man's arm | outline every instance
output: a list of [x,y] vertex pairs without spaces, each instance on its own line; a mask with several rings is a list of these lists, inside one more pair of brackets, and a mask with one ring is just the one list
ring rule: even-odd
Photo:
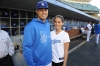
[[14,53],[14,46],[9,35],[8,34],[9,33],[5,33],[7,34],[7,44],[9,49],[9,54],[11,57]]
[[28,26],[26,27],[25,27],[23,41],[23,55],[28,65],[29,66],[35,66],[34,59],[33,61],[32,49],[33,47],[32,46],[34,38],[34,30]]

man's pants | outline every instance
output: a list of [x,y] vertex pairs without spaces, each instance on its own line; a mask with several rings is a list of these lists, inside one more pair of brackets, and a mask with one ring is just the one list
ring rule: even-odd
[[87,34],[87,30],[86,29],[83,33],[83,34]]
[[99,38],[100,34],[96,34],[96,44],[98,44],[99,40]]
[[0,66],[14,66],[12,58],[10,55],[5,56],[4,58],[0,58]]
[[87,31],[87,42],[91,40],[90,39],[91,31]]

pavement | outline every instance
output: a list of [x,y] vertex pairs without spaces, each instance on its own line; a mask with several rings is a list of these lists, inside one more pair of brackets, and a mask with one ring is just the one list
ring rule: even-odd
[[76,38],[71,40],[71,42],[69,48],[69,52],[67,66],[100,66],[100,40],[98,45],[96,44],[95,43],[95,35],[91,35],[90,41],[89,42],[85,42],[87,41],[85,40],[81,37]]

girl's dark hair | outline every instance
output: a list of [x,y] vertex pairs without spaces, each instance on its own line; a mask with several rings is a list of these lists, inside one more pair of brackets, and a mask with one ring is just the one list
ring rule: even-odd
[[54,22],[56,18],[60,18],[62,21],[63,23],[64,21],[64,17],[61,15],[56,15],[54,18]]

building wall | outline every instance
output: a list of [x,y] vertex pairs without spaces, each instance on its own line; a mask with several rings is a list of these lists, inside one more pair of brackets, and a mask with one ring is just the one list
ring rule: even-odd
[[[64,0],[69,2],[74,2],[74,3],[83,3],[83,4],[90,4],[90,3],[92,0]],[[96,18],[99,18],[98,14],[94,13],[88,15],[90,15]],[[87,13],[88,14],[88,13]]]

